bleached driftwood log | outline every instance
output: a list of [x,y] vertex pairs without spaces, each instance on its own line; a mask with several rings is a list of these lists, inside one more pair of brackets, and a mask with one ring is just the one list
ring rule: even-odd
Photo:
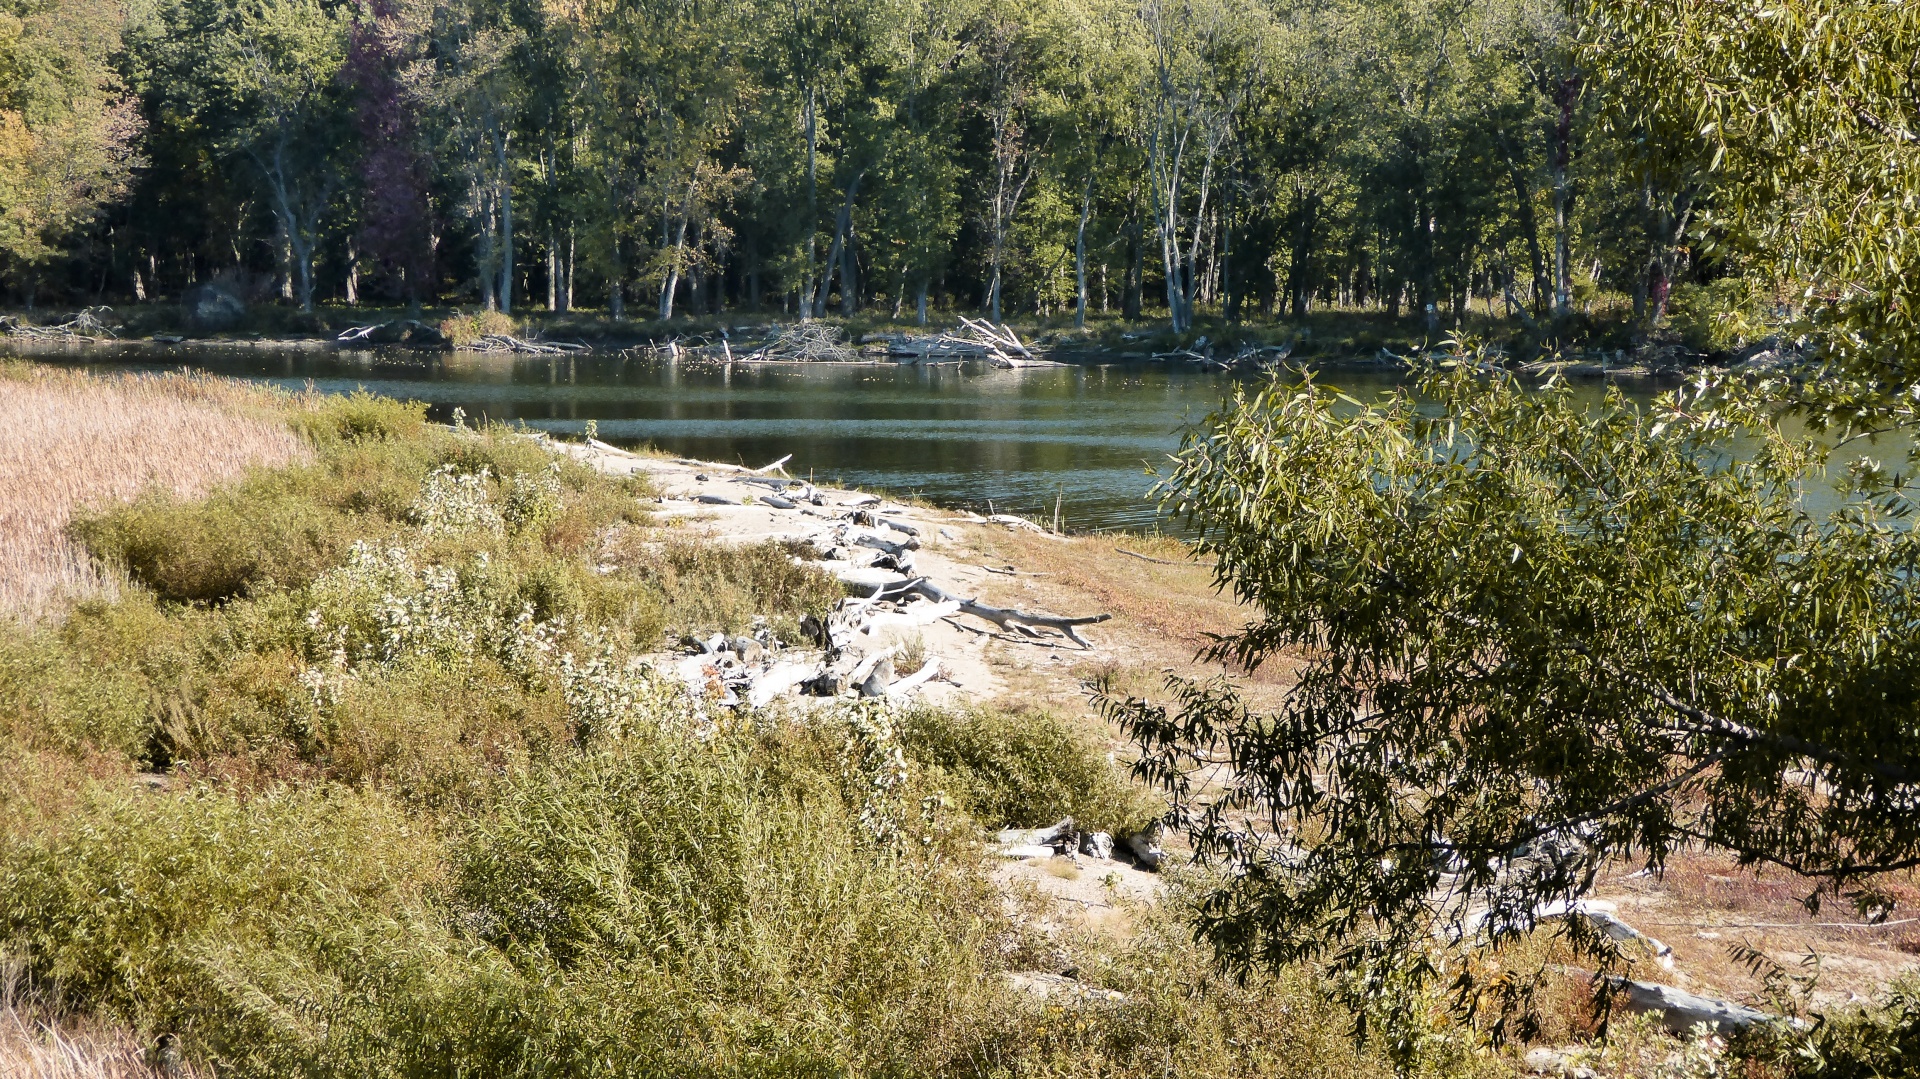
[[894,585],[885,586],[875,598],[916,593],[938,603],[958,603],[961,612],[993,623],[1001,629],[1035,636],[1034,630],[1042,628],[1055,630],[1090,651],[1093,645],[1076,632],[1079,627],[1108,621],[1113,616],[1109,613],[1084,616],[1063,616],[994,607],[970,598],[956,596],[925,577],[915,577]]
[[854,362],[859,356],[847,346],[839,330],[825,323],[808,322],[782,328],[757,349],[740,357],[744,361],[809,362]]
[[1729,1032],[1779,1019],[1773,1014],[1728,1001],[1703,996],[1669,986],[1610,976],[1605,980],[1623,998],[1626,1009],[1634,1014],[1659,1012],[1661,1025],[1675,1034],[1689,1034],[1698,1024],[1708,1024]]
[[1005,368],[1051,365],[1051,361],[1041,359],[1022,341],[1011,327],[982,320],[974,320],[962,316],[960,321],[976,341],[984,347],[987,357],[997,366]]

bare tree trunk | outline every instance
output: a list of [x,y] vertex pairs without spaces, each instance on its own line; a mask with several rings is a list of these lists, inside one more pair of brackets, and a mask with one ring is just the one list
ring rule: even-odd
[[[660,320],[672,319],[675,296],[680,279],[684,255],[687,230],[696,188],[695,182],[689,182],[678,216],[677,232],[673,245],[673,253],[661,289],[658,309]],[[666,225],[663,221],[663,234]]]
[[1290,258],[1288,288],[1288,301],[1290,317],[1296,320],[1304,319],[1307,313],[1309,288],[1308,275],[1312,249],[1312,240],[1318,208],[1318,195],[1308,194],[1303,197],[1302,204],[1297,212]]
[[484,222],[479,234],[476,252],[478,267],[478,278],[485,310],[494,311],[498,309],[496,247],[497,225],[496,209],[493,197],[490,192],[485,198]]
[[[863,170],[855,173],[848,186],[842,206],[836,218],[835,234],[816,290],[812,297],[806,299],[807,308],[811,311],[812,317],[822,317],[825,313],[826,298],[832,283],[834,271],[840,260],[847,233],[851,227],[851,214],[859,186],[864,174]],[[847,281],[842,280],[843,294],[849,286]]]
[[851,217],[851,206],[849,203],[846,237],[842,250],[841,285],[841,316],[850,318],[859,307],[859,278],[857,252],[857,235]]
[[1538,305],[1549,293],[1544,259],[1531,193],[1527,186],[1524,172],[1515,153],[1509,148],[1504,134],[1501,140],[1516,201],[1516,217],[1528,246],[1536,310],[1539,315]]
[[1083,191],[1082,207],[1076,232],[1075,255],[1076,298],[1075,319],[1075,329],[1084,329],[1088,303],[1086,234],[1091,216],[1093,191],[1100,155],[1096,154],[1093,164],[1089,168]]
[[925,327],[928,323],[928,295],[930,287],[930,279],[923,277],[919,286],[916,303],[916,324]]
[[1123,318],[1130,320],[1140,320],[1143,298],[1144,256],[1144,231],[1137,211],[1128,224],[1129,246],[1129,261],[1123,288]]
[[565,277],[564,288],[561,294],[561,303],[560,310],[563,312],[572,311],[574,299],[574,278],[576,263],[576,244],[575,227],[571,222],[567,231],[567,253],[565,263]]
[[504,313],[511,313],[513,296],[514,253],[511,174],[507,158],[508,136],[496,127],[493,134],[496,152],[501,218],[499,285],[498,291],[500,310]]
[[1215,154],[1213,142],[1209,139],[1200,182],[1198,206],[1192,218],[1193,228],[1182,285],[1183,313],[1185,317],[1184,331],[1191,328],[1197,287],[1198,256],[1207,215],[1211,175]]
[[[805,93],[805,103],[803,107],[803,125],[805,130],[808,186],[806,258],[802,288],[803,301],[801,315],[803,322],[813,317],[814,303],[817,214],[818,181],[817,176],[817,107],[815,87],[807,86]],[[825,285],[822,281],[819,292],[824,296]]]
[[350,233],[347,239],[345,289],[345,302],[350,306],[357,306],[358,298],[358,273],[359,253],[355,237]]
[[1580,90],[1581,80],[1577,73],[1561,80],[1555,90],[1554,101],[1557,110],[1553,133],[1552,161],[1556,226],[1554,315],[1566,316],[1570,308],[1571,295],[1569,223],[1572,209],[1572,194],[1569,183],[1570,146],[1573,109]]
[[621,243],[617,230],[612,237],[609,306],[611,320],[620,321],[624,319],[624,294],[623,281],[624,271],[621,258]]
[[554,228],[549,224],[546,242],[546,273],[547,295],[546,307],[549,312],[558,312],[560,291],[559,282],[560,274],[558,245]]

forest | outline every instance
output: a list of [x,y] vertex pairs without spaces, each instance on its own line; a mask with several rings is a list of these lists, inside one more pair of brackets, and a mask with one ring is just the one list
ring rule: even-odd
[[1668,142],[1656,154],[1630,125],[1600,123],[1603,103],[1575,64],[1575,19],[1561,0],[8,0],[0,31],[0,273],[14,305],[147,302],[217,279],[286,306],[461,303],[500,311],[599,309],[614,318],[651,319],[746,308],[795,318],[861,312],[925,320],[929,308],[1044,317],[1112,313],[1191,329],[1195,316],[1292,319],[1329,306],[1426,315],[1430,330],[1473,311],[1534,322],[1607,303],[1643,331],[1729,269],[1689,236],[1708,170]]

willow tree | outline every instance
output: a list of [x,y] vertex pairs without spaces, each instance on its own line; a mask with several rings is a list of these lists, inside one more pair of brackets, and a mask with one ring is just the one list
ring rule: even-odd
[[[1587,894],[1609,867],[1662,868],[1677,852],[1700,847],[1801,875],[1811,908],[1840,897],[1866,917],[1884,917],[1895,903],[1882,875],[1920,867],[1920,548],[1913,485],[1870,458],[1831,468],[1830,443],[1788,434],[1780,417],[1798,413],[1836,431],[1912,425],[1920,389],[1914,262],[1919,16],[1903,5],[1789,0],[1765,5],[1599,0],[1588,13],[1584,57],[1618,124],[1630,124],[1650,153],[1707,156],[1713,242],[1744,252],[1799,298],[1809,360],[1787,377],[1695,385],[1642,410],[1615,393],[1583,405],[1562,386],[1524,387],[1479,355],[1371,406],[1308,382],[1240,396],[1191,435],[1161,489],[1165,509],[1187,520],[1219,583],[1256,613],[1210,652],[1252,670],[1285,654],[1299,678],[1275,709],[1254,710],[1227,684],[1174,681],[1171,701],[1105,700],[1143,748],[1140,771],[1164,785],[1199,858],[1225,868],[1201,908],[1200,931],[1236,971],[1318,959],[1363,1003],[1399,979],[1439,976],[1438,943],[1508,943]],[[1522,970],[1480,986],[1474,965],[1450,966],[1463,1002],[1514,1001],[1529,984]],[[1606,968],[1620,958],[1615,944],[1577,918],[1557,924]]]

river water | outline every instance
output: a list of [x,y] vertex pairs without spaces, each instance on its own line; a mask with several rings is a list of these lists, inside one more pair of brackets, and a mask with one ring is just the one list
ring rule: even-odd
[[[758,467],[790,453],[795,475],[929,499],[938,504],[1051,518],[1057,501],[1066,527],[1076,530],[1152,530],[1157,523],[1147,492],[1188,426],[1206,417],[1241,379],[1145,364],[995,370],[982,365],[750,365],[599,356],[569,358],[174,346],[166,349],[94,349],[36,353],[37,360],[102,370],[196,370],[290,387],[344,393],[356,389],[429,403],[431,416],[445,422],[458,406],[473,420],[502,420],[577,437],[591,419],[606,442]],[[1364,400],[1392,388],[1395,374],[1374,370],[1330,372],[1320,379]]]

